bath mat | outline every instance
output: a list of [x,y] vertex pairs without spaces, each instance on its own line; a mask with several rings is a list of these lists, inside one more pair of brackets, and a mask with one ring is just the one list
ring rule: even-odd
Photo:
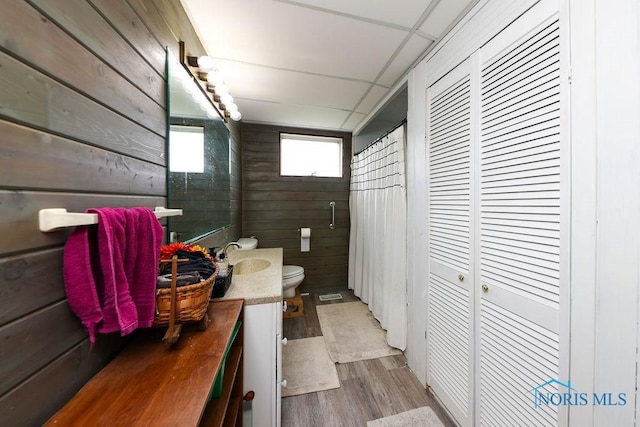
[[339,379],[335,365],[329,357],[324,339],[323,336],[293,340],[288,340],[287,346],[283,346],[283,373],[282,378],[287,381],[287,386],[282,389],[282,396],[285,397],[338,388],[340,387]]
[[444,427],[444,425],[431,408],[425,406],[383,418],[366,422],[368,427],[405,427],[409,426],[432,427]]
[[351,302],[317,306],[317,314],[331,360],[338,363],[346,363],[400,354],[401,351],[389,346],[386,341],[386,333],[364,303],[358,301]]

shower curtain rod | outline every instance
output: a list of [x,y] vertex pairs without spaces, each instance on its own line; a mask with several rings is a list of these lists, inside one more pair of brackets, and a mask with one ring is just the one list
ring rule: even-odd
[[406,118],[399,123],[387,131],[370,143],[365,147],[353,155],[354,156],[358,155],[379,141],[383,138],[387,136],[403,125],[407,122]]

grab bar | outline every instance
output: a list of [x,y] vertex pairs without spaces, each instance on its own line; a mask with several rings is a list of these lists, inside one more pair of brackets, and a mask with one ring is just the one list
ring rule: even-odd
[[331,201],[329,204],[331,208],[332,212],[332,221],[330,224],[330,229],[335,229],[335,201]]

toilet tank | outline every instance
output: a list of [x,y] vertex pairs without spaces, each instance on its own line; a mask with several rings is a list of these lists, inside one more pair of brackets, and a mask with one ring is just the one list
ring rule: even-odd
[[241,238],[237,240],[237,243],[241,246],[237,249],[241,250],[256,249],[258,245],[258,241],[257,239],[252,237],[253,238]]

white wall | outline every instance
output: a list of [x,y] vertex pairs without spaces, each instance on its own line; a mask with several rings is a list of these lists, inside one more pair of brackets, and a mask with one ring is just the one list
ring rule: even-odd
[[425,102],[426,72],[426,64],[422,62],[410,72],[408,79],[407,152],[406,172],[407,182],[407,273],[408,295],[408,326],[407,330],[408,338],[407,348],[405,352],[409,366],[422,384],[426,386],[426,338],[425,334],[427,317],[426,302],[427,262],[427,224],[425,131],[426,117]]
[[571,380],[582,391],[627,393],[627,405],[618,407],[586,406],[570,408],[570,426],[607,425],[633,425],[634,421],[637,361],[640,270],[640,6],[637,0],[569,0],[570,11],[572,84],[571,91],[572,172],[571,259]]

